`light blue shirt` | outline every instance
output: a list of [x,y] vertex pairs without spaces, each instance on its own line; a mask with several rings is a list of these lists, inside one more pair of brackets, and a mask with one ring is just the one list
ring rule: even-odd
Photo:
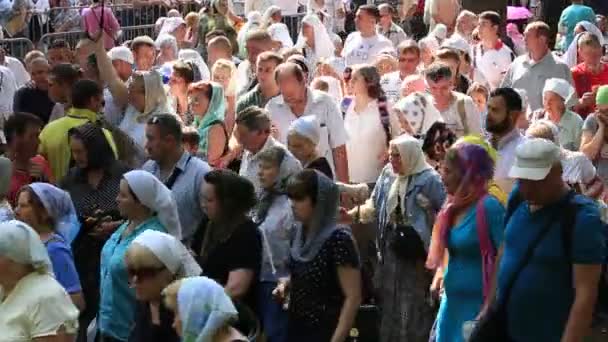
[[[184,152],[175,166],[174,172],[178,169],[181,171],[171,188],[172,193],[177,206],[182,232],[182,239],[187,242],[192,238],[204,216],[203,205],[203,193],[204,177],[211,169],[209,165],[199,158],[192,156],[189,152]],[[142,166],[142,170],[150,172],[163,182],[166,182],[171,176],[170,172],[165,179],[161,176],[159,164],[155,161],[149,160]]]
[[132,241],[143,232],[147,230],[166,231],[156,216],[154,216],[140,224],[132,233],[125,237],[122,236],[127,227],[128,222],[123,223],[112,235],[105,244],[101,252],[100,302],[98,318],[98,327],[103,334],[122,341],[127,341],[133,325],[136,301],[134,289],[130,287],[125,261],[125,254]]

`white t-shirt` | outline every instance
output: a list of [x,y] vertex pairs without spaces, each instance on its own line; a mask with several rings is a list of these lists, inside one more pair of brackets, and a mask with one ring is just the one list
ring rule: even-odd
[[[320,125],[320,139],[317,149],[319,157],[325,157],[329,163],[333,170],[334,166],[332,150],[347,143],[348,137],[344,125],[342,114],[336,101],[328,94],[318,91],[309,89],[307,93],[307,103],[303,115],[315,115]],[[287,144],[287,137],[289,128],[292,122],[298,118],[284,101],[282,94],[271,99],[266,106],[271,116],[271,120],[278,130],[278,141],[283,144]]]
[[[463,115],[466,119],[466,123],[468,130],[467,134],[475,134],[480,135],[482,134],[481,121],[481,115],[478,111],[471,97],[454,91],[452,93],[455,97],[454,101],[451,104],[446,110],[440,112],[441,116],[449,129],[453,131],[458,137],[465,135],[465,126],[461,118]],[[459,107],[464,111],[461,115]]]
[[351,66],[357,64],[372,64],[375,58],[381,51],[389,49],[394,49],[393,45],[390,40],[379,34],[373,36],[368,38],[363,38],[359,32],[355,31],[348,36],[344,44],[344,48],[342,52],[342,56],[345,57],[345,62],[346,66]]
[[76,334],[78,327],[78,318],[79,312],[62,286],[49,274],[30,273],[19,281],[16,286],[0,304],[0,342],[23,342],[30,341],[36,338],[55,335],[58,330],[63,327],[68,334]]
[[4,66],[0,66],[0,114],[12,113],[13,109],[13,100],[15,93],[18,89],[15,78],[13,72],[9,68]]
[[473,66],[482,72],[492,89],[499,87],[502,80],[505,74],[506,73],[515,57],[511,49],[506,45],[501,42],[497,44],[497,48],[488,50],[479,43],[473,47]]
[[105,87],[103,93],[105,103],[104,108],[104,116],[107,122],[117,127],[119,126],[123,118],[123,109],[118,106],[115,102],[111,93],[107,87]]
[[5,58],[5,62],[4,66],[8,67],[12,72],[16,81],[17,89],[23,86],[31,80],[30,76],[21,62],[17,59],[13,57],[7,56]]
[[[380,157],[387,151],[386,138],[386,133],[382,125],[378,108],[378,102],[375,100],[370,102],[366,108],[361,112],[355,112],[355,101],[352,101],[347,110],[344,120],[344,124],[347,134],[351,137],[346,144],[349,169],[349,181],[356,183],[371,183],[376,181],[385,163],[384,159]],[[398,127],[391,127],[391,132],[398,132]],[[397,120],[389,120],[394,124]]]
[[400,75],[400,71],[395,71],[384,75],[381,79],[380,84],[386,95],[389,105],[393,105],[398,102],[401,95],[401,88],[402,80]]

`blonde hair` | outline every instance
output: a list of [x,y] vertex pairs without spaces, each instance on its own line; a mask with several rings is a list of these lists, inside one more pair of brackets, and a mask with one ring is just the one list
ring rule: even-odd
[[178,280],[174,281],[165,288],[162,292],[164,298],[164,302],[165,306],[171,310],[178,316],[177,309],[177,298],[179,290],[182,284],[182,279]]
[[214,64],[211,71],[212,77],[213,80],[213,76],[217,72],[221,70],[225,70],[228,72],[230,79],[227,89],[225,89],[225,96],[233,96],[236,92],[236,83],[237,79],[236,75],[237,71],[235,64],[231,61],[226,59],[218,59]]
[[196,12],[190,12],[186,15],[185,19],[186,25],[189,27],[193,27],[197,26],[200,18],[199,14]]
[[143,268],[167,268],[155,255],[147,247],[134,243],[129,246],[125,255],[125,264],[132,267],[136,269]]

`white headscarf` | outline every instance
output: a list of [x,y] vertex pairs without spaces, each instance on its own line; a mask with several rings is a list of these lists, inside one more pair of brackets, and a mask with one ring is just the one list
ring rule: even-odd
[[208,342],[213,340],[213,338],[218,331],[238,318],[238,313],[232,301],[225,291],[223,287],[214,281],[206,277],[191,277],[183,280],[178,291],[177,298],[177,305],[179,317],[182,323],[182,340],[194,342]]
[[172,48],[175,58],[177,58],[179,49],[178,44],[176,39],[173,35],[167,34],[160,34],[155,41],[155,45],[157,49],[161,49],[166,46],[170,46]]
[[[307,24],[313,27],[314,35],[314,51],[317,59],[322,59],[334,56],[335,47],[333,42],[326,29],[326,28],[317,16],[313,14],[308,14],[302,20],[302,24]],[[302,33],[301,29],[296,44],[296,48],[303,49],[306,45],[306,40]]]
[[186,23],[183,18],[178,16],[179,17],[169,17],[164,19],[159,33],[158,36],[165,34],[173,35],[173,34],[178,27],[182,25],[186,25]]
[[314,115],[307,115],[299,118],[292,122],[290,126],[288,131],[289,133],[294,132],[298,134],[309,139],[313,144],[318,145],[320,140],[320,136],[321,128],[319,123]]
[[262,19],[262,25],[266,27],[267,27],[272,24],[271,19],[272,16],[276,13],[281,11],[281,7],[274,5],[269,7],[268,7],[264,13]]
[[564,102],[567,101],[574,92],[574,89],[569,82],[563,79],[557,78],[549,78],[545,83],[543,90],[543,97],[546,92],[550,91],[558,95],[562,98]]
[[[563,61],[571,68],[579,64],[578,59],[578,41],[580,37],[583,33],[578,33],[575,37],[569,46],[566,52],[563,57]],[[576,25],[580,25],[584,27],[586,32],[588,32],[596,36],[600,42],[600,46],[604,46],[604,38],[602,33],[598,27],[594,24],[588,21],[581,21]]]
[[427,37],[421,39],[418,43],[420,48],[423,49],[429,49],[434,55],[437,50],[438,50],[440,46],[438,40],[435,38],[431,36],[427,36]]
[[42,242],[38,233],[25,223],[19,221],[13,220],[0,223],[0,255],[22,265],[31,265],[37,272],[48,273],[52,273],[52,265],[46,248]]
[[390,146],[396,148],[399,152],[401,162],[403,170],[403,174],[396,174],[396,178],[389,190],[386,207],[387,213],[390,214],[396,209],[399,202],[399,197],[401,200],[401,206],[402,212],[405,212],[405,196],[409,182],[409,177],[433,168],[427,163],[419,140],[409,135],[402,135],[391,141]]
[[237,36],[237,40],[239,47],[245,46],[246,38],[249,32],[258,28],[262,25],[262,15],[257,11],[252,11],[247,14],[247,21],[240,29]]
[[154,70],[148,71],[140,71],[135,73],[143,75],[145,98],[145,106],[143,112],[138,112],[132,104],[126,109],[129,111],[134,111],[138,113],[136,117],[140,118],[147,117],[152,115],[170,113],[174,112],[170,109],[162,80],[162,77],[158,71]]
[[40,200],[48,215],[52,218],[55,225],[54,230],[60,234],[70,244],[76,237],[80,230],[81,226],[77,216],[75,208],[69,193],[48,183],[35,182],[28,185],[30,188]]
[[123,176],[126,180],[130,188],[142,204],[154,212],[155,212],[160,222],[168,232],[176,238],[181,240],[181,227],[178,215],[177,207],[171,191],[159,180],[155,176],[148,172],[140,170],[134,170],[127,173]]
[[210,80],[210,72],[208,67],[205,62],[201,56],[196,50],[192,49],[181,49],[178,54],[178,59],[182,60],[186,62],[191,62],[196,65],[199,69],[202,81],[206,81]]
[[135,238],[131,244],[137,244],[146,248],[159,259],[168,270],[178,278],[198,276],[201,274],[202,270],[185,246],[181,242],[171,235],[159,231],[151,230],[146,230]]
[[281,42],[283,48],[292,48],[294,44],[290,35],[288,29],[286,25],[282,23],[275,23],[270,25],[267,29],[273,41]]

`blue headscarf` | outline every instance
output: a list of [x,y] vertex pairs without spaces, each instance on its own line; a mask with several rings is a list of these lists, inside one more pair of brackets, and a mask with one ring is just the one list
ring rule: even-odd
[[46,210],[48,215],[52,217],[55,224],[54,230],[59,233],[70,245],[80,231],[81,225],[79,221],[70,195],[65,191],[47,183],[34,182],[28,186],[37,196]]
[[182,341],[187,342],[204,342],[211,341],[217,332],[228,324],[237,319],[238,313],[232,301],[225,291],[223,287],[214,281],[206,277],[193,277],[183,279],[178,292],[177,299],[178,312],[182,325]]

